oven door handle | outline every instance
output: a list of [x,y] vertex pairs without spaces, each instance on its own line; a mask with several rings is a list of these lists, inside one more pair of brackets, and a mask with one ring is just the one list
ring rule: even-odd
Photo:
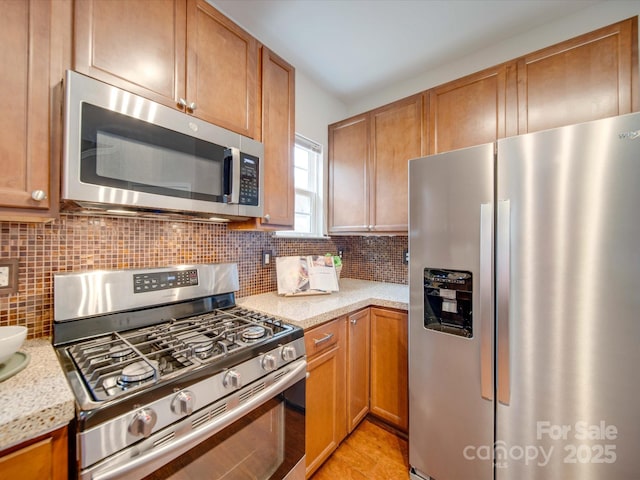
[[290,371],[254,397],[225,414],[216,418],[205,426],[192,431],[172,442],[167,443],[146,453],[139,455],[134,445],[129,449],[135,456],[126,459],[120,457],[118,462],[110,461],[98,466],[82,475],[83,480],[137,479],[146,476],[189,450],[250,412],[275,396],[306,377],[306,359],[303,358],[289,365]]

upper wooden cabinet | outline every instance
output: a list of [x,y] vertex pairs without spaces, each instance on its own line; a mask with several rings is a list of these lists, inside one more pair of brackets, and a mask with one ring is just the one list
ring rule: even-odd
[[264,217],[228,225],[231,229],[288,230],[293,229],[295,200],[294,170],[295,120],[295,69],[289,64],[263,45],[261,51],[261,80],[262,116],[261,121],[262,141],[264,145],[264,159],[263,166],[265,170],[264,191]]
[[256,40],[224,16],[204,0],[129,0],[123,3],[104,0],[77,0],[75,4],[74,25],[74,69],[83,73],[155,101],[190,113],[202,119],[250,137],[257,137],[259,133],[256,128],[258,84],[258,44]]
[[61,81],[64,64],[65,35],[69,30],[70,8],[66,1],[54,2],[38,0],[3,2],[0,20],[0,62],[4,67],[0,79],[0,170],[0,220],[19,221],[47,221],[57,216],[59,182],[57,174],[60,142],[55,139],[61,124],[61,102],[62,94]]
[[371,190],[370,205],[371,231],[384,232],[408,231],[408,161],[425,154],[422,143],[423,123],[423,100],[420,94],[372,111],[370,115],[371,171]]
[[460,79],[435,88],[427,92],[428,100],[429,124],[428,133],[429,154],[444,152],[494,141],[505,136],[505,129],[507,109],[506,99],[507,89],[507,80],[511,80],[512,90],[515,85],[515,70],[513,66],[502,65]]
[[187,0],[187,85],[186,100],[188,104],[195,103],[196,107],[194,114],[202,119],[253,138],[259,138],[256,126],[258,83],[258,44],[256,40],[210,5],[204,0]]
[[522,57],[517,62],[518,94],[518,133],[526,133],[638,111],[637,16],[576,38]]
[[120,1],[90,0],[76,0],[74,6],[74,69],[79,72],[169,106],[176,107],[180,98],[186,98],[186,0],[134,0]]
[[423,120],[423,100],[420,94],[364,114],[329,126],[329,232],[335,234],[353,232],[407,232],[408,219],[407,210],[408,160],[424,155],[422,140]]
[[329,126],[329,233],[336,234],[367,232],[407,232],[407,160],[423,155],[439,153],[495,141],[505,137],[638,111],[638,46],[637,16],[629,19],[508,62],[433,88],[378,109],[355,116]]
[[329,233],[364,231],[369,231],[369,184],[368,180],[369,170],[369,119],[367,115],[361,115],[329,126]]
[[293,166],[295,135],[295,72],[294,68],[267,48],[263,46],[262,51],[262,139],[265,151],[264,158],[265,177],[264,194],[264,215],[260,225],[265,228],[276,229],[294,228],[295,191]]

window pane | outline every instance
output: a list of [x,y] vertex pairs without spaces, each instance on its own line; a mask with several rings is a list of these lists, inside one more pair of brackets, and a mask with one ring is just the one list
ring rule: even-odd
[[298,213],[311,214],[311,198],[304,195],[296,194],[295,199],[295,212]]
[[294,153],[294,161],[295,167],[302,168],[308,170],[309,168],[309,151],[296,146]]
[[295,225],[294,230],[298,232],[311,233],[311,216],[309,215],[295,213]]
[[299,168],[294,168],[294,176],[295,188],[298,188],[308,190],[309,188],[309,174],[308,170]]
[[[323,195],[322,190],[324,183],[324,176],[322,156],[322,146],[313,141],[296,134],[296,142],[294,150],[294,183],[295,187],[294,226],[294,231],[302,236],[311,235],[311,236],[322,235],[323,231]],[[282,236],[286,236],[286,232],[282,232]]]

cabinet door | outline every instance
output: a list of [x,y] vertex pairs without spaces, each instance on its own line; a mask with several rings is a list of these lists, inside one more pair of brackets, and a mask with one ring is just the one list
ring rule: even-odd
[[263,46],[262,63],[262,139],[265,151],[264,158],[265,179],[264,192],[264,217],[262,221],[262,227],[270,226],[276,229],[294,228],[294,206],[295,190],[293,169],[295,114],[295,72],[293,67]]
[[637,100],[638,81],[637,77],[637,16],[526,56],[518,60],[519,133],[526,133],[638,111]]
[[309,375],[306,382],[306,474],[307,478],[328,458],[346,436],[345,391],[346,384],[345,377],[345,317],[341,318],[313,329],[305,334],[305,346],[309,357],[307,369]]
[[429,153],[434,154],[491,142],[505,136],[505,130],[507,65],[502,65],[460,79],[435,88],[429,91]]
[[347,421],[348,433],[352,432],[369,411],[370,375],[370,336],[369,307],[347,317],[347,335],[348,339],[347,368]]
[[67,454],[67,427],[64,427],[49,434],[12,449],[0,457],[0,478],[7,479],[36,480],[67,480],[68,461]]
[[176,107],[179,99],[185,96],[186,13],[185,0],[133,0],[121,1],[99,0],[76,0],[74,16],[75,55],[74,68],[79,72],[172,107]]
[[[0,218],[8,220],[26,220],[31,217],[55,215],[57,199],[57,188],[51,167],[51,149],[49,124],[52,116],[50,93],[61,78],[52,78],[50,66],[52,41],[52,13],[55,6],[50,1],[31,0],[3,2],[0,18],[0,62],[3,66],[0,82],[0,167],[2,173],[0,177]],[[39,190],[45,197],[37,200]]]
[[403,431],[408,431],[408,317],[406,313],[371,307],[371,394],[370,409],[372,413]]
[[197,104],[193,115],[251,138],[259,138],[255,121],[258,86],[258,45],[256,40],[210,5],[204,0],[188,0],[187,13],[187,101]]
[[331,233],[338,233],[362,231],[369,231],[369,187],[368,183],[369,133],[369,125],[368,116],[364,114],[344,121],[329,126],[329,229]]
[[371,112],[371,193],[371,221],[374,231],[408,231],[408,160],[422,156],[422,124],[423,116],[421,95],[417,95]]

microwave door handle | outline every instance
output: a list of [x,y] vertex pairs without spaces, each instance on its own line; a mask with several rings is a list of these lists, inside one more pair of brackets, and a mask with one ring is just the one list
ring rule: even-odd
[[223,173],[222,186],[223,202],[227,204],[239,204],[240,178],[240,152],[238,148],[234,147],[228,147],[225,151],[223,162]]
[[233,204],[238,204],[240,200],[240,181],[241,177],[240,166],[240,150],[234,146],[230,148],[232,155],[232,166],[230,174],[231,174],[231,188],[230,195],[228,203]]

